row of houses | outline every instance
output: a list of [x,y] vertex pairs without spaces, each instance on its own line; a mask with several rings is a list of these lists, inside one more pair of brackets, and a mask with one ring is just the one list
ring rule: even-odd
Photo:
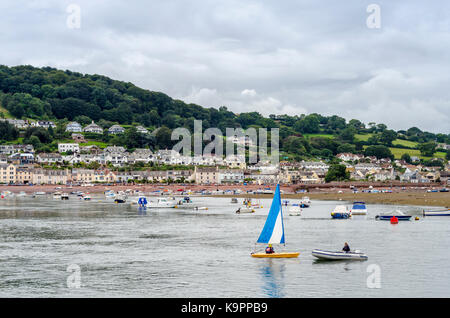
[[53,127],[51,128],[56,128],[56,124],[52,121],[33,121],[18,119],[6,119],[0,118],[0,121],[8,122],[10,124],[14,126],[19,129],[25,129],[31,127],[40,127],[48,129],[48,128]]
[[[67,132],[71,132],[76,133],[85,132],[101,134],[103,133],[103,128],[96,124],[92,120],[91,124],[89,124],[83,128],[82,125],[77,122],[71,122],[67,124],[66,129]],[[108,129],[108,133],[111,134],[120,134],[125,132],[125,128],[117,124],[112,126]],[[149,132],[147,129],[140,125],[136,127],[136,129],[139,133],[145,134]]]

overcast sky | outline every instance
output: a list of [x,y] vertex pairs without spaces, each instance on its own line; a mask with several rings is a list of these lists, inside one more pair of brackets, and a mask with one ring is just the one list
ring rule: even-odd
[[[36,66],[49,66],[92,74],[102,74],[118,80],[129,81],[145,89],[164,92],[172,97],[207,107],[226,106],[234,112],[258,111],[264,115],[286,113],[291,115],[316,112],[326,115],[338,115],[348,119],[356,118],[366,122],[384,123],[397,130],[416,126],[427,131],[450,133],[450,1],[365,1],[357,0],[335,1],[303,1],[299,0],[267,1],[228,0],[218,1],[201,0],[132,1],[102,0],[90,1],[38,0],[1,0],[0,5],[0,63],[11,66],[25,64]],[[366,12],[369,4],[378,4],[381,10],[380,28],[368,28],[366,19],[374,12]],[[78,5],[81,10],[80,28],[74,28],[73,12],[66,12],[70,4]]]

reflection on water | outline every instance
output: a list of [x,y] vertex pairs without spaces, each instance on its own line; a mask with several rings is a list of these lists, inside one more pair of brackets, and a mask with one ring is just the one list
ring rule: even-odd
[[285,277],[284,278],[285,267],[284,263],[279,264],[279,260],[266,259],[268,260],[263,260],[265,264],[261,265],[260,269],[263,283],[262,288],[263,294],[268,297],[273,298],[280,298],[285,297],[284,287],[284,283]]

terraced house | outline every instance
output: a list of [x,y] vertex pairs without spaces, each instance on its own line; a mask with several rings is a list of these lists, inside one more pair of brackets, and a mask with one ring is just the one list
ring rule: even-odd
[[12,164],[0,164],[0,183],[5,184],[11,184],[16,182],[16,166]]

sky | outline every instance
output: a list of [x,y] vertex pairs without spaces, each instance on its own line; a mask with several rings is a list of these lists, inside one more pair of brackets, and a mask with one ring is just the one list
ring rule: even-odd
[[48,66],[91,74],[102,74],[153,91],[161,91],[174,98],[206,107],[226,106],[236,113],[257,111],[266,116],[273,114],[297,115],[315,113],[359,119],[365,123],[383,123],[396,130],[407,129],[414,126],[430,132],[450,134],[450,2],[437,0],[428,2],[412,0],[382,1],[347,0],[343,1],[273,0],[230,0],[222,1],[198,0],[134,1],[102,0],[90,1],[70,0],[1,0],[0,5],[0,64],[11,66],[25,64],[39,67]]

